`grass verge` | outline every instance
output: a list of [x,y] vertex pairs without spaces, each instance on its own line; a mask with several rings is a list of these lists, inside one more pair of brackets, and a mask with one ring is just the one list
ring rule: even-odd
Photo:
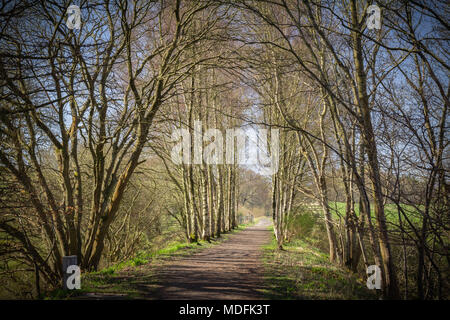
[[303,241],[299,240],[294,240],[284,246],[284,250],[277,250],[276,242],[274,238],[272,242],[264,247],[263,262],[265,273],[264,278],[266,286],[264,293],[268,299],[298,300],[305,299],[337,300],[346,299],[377,299],[376,293],[366,287],[365,282],[349,271],[332,264],[328,260],[328,255],[322,252]]

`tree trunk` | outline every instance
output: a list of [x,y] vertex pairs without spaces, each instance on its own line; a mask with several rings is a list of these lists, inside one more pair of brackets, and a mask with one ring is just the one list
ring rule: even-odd
[[367,83],[363,57],[361,41],[360,24],[358,20],[358,13],[356,0],[352,0],[350,5],[352,25],[353,55],[355,66],[355,77],[357,88],[358,100],[358,104],[361,116],[363,138],[367,147],[366,150],[368,158],[370,179],[371,179],[373,201],[375,214],[380,234],[379,241],[383,265],[381,266],[385,276],[385,281],[383,290],[387,299],[399,299],[399,293],[394,266],[392,259],[387,227],[385,217],[381,181],[379,170],[377,155],[377,147],[372,126],[371,116],[367,92]]

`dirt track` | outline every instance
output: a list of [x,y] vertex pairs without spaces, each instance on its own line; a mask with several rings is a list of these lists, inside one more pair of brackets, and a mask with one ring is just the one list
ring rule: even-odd
[[158,279],[161,279],[160,288],[156,293],[156,299],[260,299],[264,298],[259,290],[263,288],[262,277],[263,273],[261,262],[262,246],[270,241],[271,232],[266,227],[271,224],[269,219],[262,219],[257,224],[231,236],[224,242],[220,244],[179,260],[174,261],[158,272]]

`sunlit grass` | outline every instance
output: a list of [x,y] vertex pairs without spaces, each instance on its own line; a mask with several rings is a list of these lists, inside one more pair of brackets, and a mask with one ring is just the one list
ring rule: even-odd
[[[398,225],[399,223],[399,210],[396,204],[387,204],[384,206],[385,210],[385,215],[387,223]],[[410,221],[416,224],[420,224],[422,215],[420,213],[414,206],[402,204],[400,206],[407,216]],[[346,206],[345,202],[328,202],[332,212],[333,219],[338,220],[340,216],[341,218],[345,217],[346,211]],[[372,219],[376,219],[373,204],[371,204],[371,215]],[[356,215],[360,216],[359,204],[355,204],[355,211]],[[401,214],[403,221],[405,217]],[[420,206],[417,208],[421,208]]]
[[374,292],[366,288],[364,281],[352,273],[329,262],[328,255],[320,251],[305,241],[300,240],[296,240],[284,245],[284,250],[277,250],[276,240],[274,238],[271,243],[263,247],[264,253],[263,258],[266,288],[264,293],[268,299],[282,299],[286,300],[297,299],[376,299],[377,297]]

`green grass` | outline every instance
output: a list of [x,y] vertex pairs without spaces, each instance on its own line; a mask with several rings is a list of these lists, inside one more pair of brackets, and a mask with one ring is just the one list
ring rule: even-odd
[[[385,210],[386,222],[397,225],[399,224],[398,213],[398,209],[396,204],[385,204]],[[411,221],[416,224],[420,224],[421,220],[421,215],[416,208],[410,205],[402,204],[401,203],[401,207],[408,216]],[[329,205],[332,210],[332,215],[334,220],[339,220],[339,215],[345,218],[345,214],[346,204],[343,202],[329,202]],[[371,203],[371,215],[372,219],[375,219],[374,207]],[[359,205],[355,203],[355,212],[359,217]],[[404,221],[403,215],[402,220]]]
[[284,250],[277,250],[275,238],[271,243],[263,247],[264,252],[263,257],[263,265],[264,263],[266,289],[264,291],[265,296],[269,299],[284,299],[289,300],[296,299],[377,299],[376,293],[366,287],[365,282],[349,271],[340,268],[328,261],[328,255],[320,251],[306,242],[301,240],[295,240],[288,244],[284,244]]

